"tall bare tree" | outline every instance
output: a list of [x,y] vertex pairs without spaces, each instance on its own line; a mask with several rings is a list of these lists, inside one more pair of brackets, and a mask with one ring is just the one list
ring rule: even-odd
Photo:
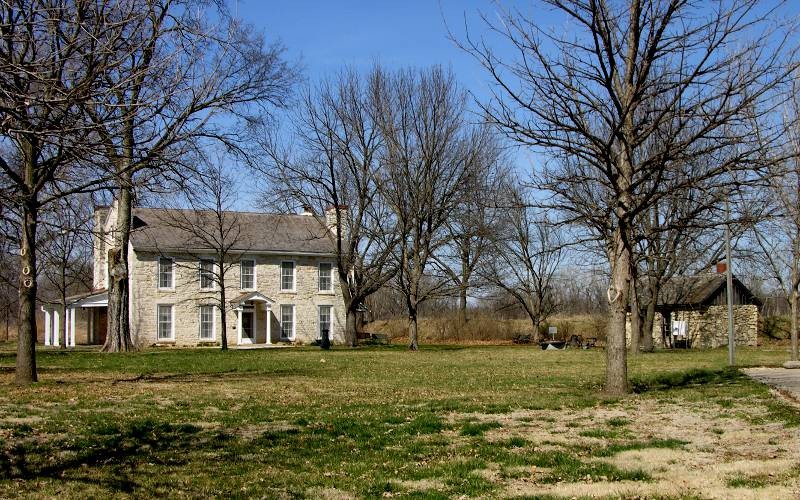
[[241,214],[233,210],[237,197],[235,181],[226,170],[224,156],[218,154],[214,160],[204,162],[205,166],[185,186],[187,210],[174,207],[165,209],[158,216],[158,223],[179,233],[187,243],[183,253],[193,258],[187,263],[176,262],[176,266],[189,267],[200,286],[202,301],[216,305],[220,315],[221,349],[228,350],[227,330],[227,311],[231,308],[226,294],[231,271],[239,267],[241,258],[249,248],[242,234]]
[[[518,11],[499,11],[500,23],[484,17],[484,21],[502,41],[510,45],[517,58],[501,56],[488,42],[468,38],[461,44],[481,62],[496,85],[494,97],[483,109],[511,138],[559,161],[546,166],[538,173],[541,186],[550,193],[549,204],[563,212],[565,219],[586,226],[603,244],[611,272],[607,294],[610,313],[607,336],[606,392],[619,395],[628,391],[625,327],[632,273],[632,246],[636,236],[634,219],[671,191],[681,191],[688,185],[723,178],[736,170],[756,167],[761,146],[753,137],[747,115],[752,112],[760,118],[773,107],[776,87],[785,84],[796,65],[792,34],[778,18],[777,4],[767,6],[757,0],[730,0],[709,5],[683,0],[628,0],[617,2],[570,0],[542,0],[539,4],[561,16],[569,28],[548,29]],[[768,143],[781,140],[776,126],[765,133]],[[695,158],[711,156],[717,161],[701,165]]]
[[[92,277],[91,232],[89,226],[92,217],[91,210],[92,203],[89,196],[77,196],[61,199],[51,204],[43,217],[43,231],[38,245],[43,258],[43,286],[53,291],[61,312],[61,317],[66,319],[67,299],[69,295],[91,290]],[[59,345],[66,348],[66,336],[67,322],[63,321],[60,331],[53,332],[56,337],[64,340]]]
[[[120,62],[114,54],[122,38],[123,27],[130,19],[116,16],[116,6],[110,2],[76,2],[64,0],[11,0],[0,3],[0,166],[0,197],[18,213],[19,237],[17,248],[20,256],[18,277],[19,305],[18,345],[16,361],[16,382],[22,384],[37,381],[35,357],[37,278],[39,274],[36,243],[41,210],[55,200],[90,189],[104,181],[94,173],[95,127],[88,123],[81,107],[86,103],[105,98],[96,88],[102,77],[113,72]],[[113,17],[116,22],[106,22]]]
[[385,82],[378,109],[379,126],[386,145],[382,159],[387,175],[381,189],[394,214],[401,240],[397,253],[398,272],[397,284],[405,297],[408,314],[409,349],[418,349],[417,319],[419,304],[437,294],[444,282],[431,279],[427,272],[435,254],[440,251],[447,240],[446,224],[451,214],[460,204],[467,201],[465,195],[485,160],[483,154],[488,148],[491,136],[485,128],[473,126],[466,122],[466,95],[459,90],[451,73],[437,67],[420,71],[407,70],[378,76]]
[[262,36],[248,25],[228,15],[223,2],[207,2],[200,0],[157,0],[144,2],[122,2],[119,10],[129,8],[139,22],[126,24],[125,43],[117,48],[116,56],[123,62],[117,70],[104,75],[103,84],[108,90],[109,99],[92,103],[85,109],[98,127],[105,168],[115,175],[118,214],[109,251],[109,318],[107,339],[103,349],[107,351],[124,351],[136,348],[130,338],[127,255],[135,186],[142,181],[136,173],[145,171],[156,184],[164,182],[167,171],[176,176],[190,175],[193,167],[183,160],[192,157],[191,151],[213,141],[240,152],[243,131],[267,118],[273,106],[283,106],[287,101],[297,73],[285,60],[283,47],[276,43],[266,45]]
[[327,213],[330,217],[321,223],[329,224],[332,230],[328,232],[335,253],[337,270],[346,310],[345,342],[352,347],[357,344],[356,319],[358,309],[370,295],[386,284],[397,273],[392,256],[398,242],[395,219],[380,191],[381,180],[385,175],[380,160],[385,143],[376,122],[378,112],[376,99],[384,92],[382,71],[377,68],[363,76],[348,68],[333,78],[305,91],[300,108],[293,118],[294,145],[287,147],[282,146],[272,137],[263,142],[263,149],[271,160],[266,165],[258,164],[254,166],[266,173],[271,181],[269,200],[293,208],[300,206],[311,208],[320,217]]
[[766,275],[776,282],[788,300],[790,308],[791,361],[798,361],[798,311],[800,300],[800,94],[800,74],[794,80],[789,101],[783,113],[789,140],[785,161],[772,165],[774,175],[770,176],[765,198],[772,200],[772,211],[771,216],[756,226],[754,232],[754,238],[761,251],[758,261],[764,263]]
[[565,245],[560,229],[539,210],[534,208],[519,189],[513,189],[505,195],[508,206],[501,220],[500,229],[492,240],[491,257],[480,270],[485,280],[510,294],[528,316],[533,330],[533,342],[540,342],[540,326],[558,307],[555,280],[565,258]]

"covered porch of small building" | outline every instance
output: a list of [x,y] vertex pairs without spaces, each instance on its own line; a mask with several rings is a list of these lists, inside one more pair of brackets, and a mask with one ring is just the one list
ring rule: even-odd
[[96,290],[94,291],[68,297],[66,303],[66,309],[62,311],[62,305],[55,303],[47,303],[41,306],[44,317],[44,346],[59,346],[63,343],[67,347],[74,347],[78,345],[101,345],[105,342],[107,331],[107,318],[108,296],[106,290]]

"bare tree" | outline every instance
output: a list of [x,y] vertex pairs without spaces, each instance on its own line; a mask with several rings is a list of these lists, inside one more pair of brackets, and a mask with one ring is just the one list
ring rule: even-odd
[[41,210],[55,200],[94,188],[105,180],[94,172],[94,126],[88,124],[81,107],[87,102],[105,98],[97,89],[97,82],[119,64],[114,48],[120,42],[124,25],[130,19],[120,18],[115,22],[105,22],[115,16],[115,6],[108,2],[74,2],[63,0],[13,0],[0,3],[0,115],[0,197],[18,213],[19,238],[16,244],[20,258],[18,279],[19,301],[18,347],[16,361],[16,383],[25,384],[37,381],[35,357],[37,279],[39,275],[36,242]]
[[230,272],[238,267],[242,256],[249,249],[242,236],[242,225],[241,214],[232,210],[237,200],[234,179],[226,172],[224,158],[219,156],[213,161],[207,163],[185,188],[186,199],[189,209],[169,208],[162,211],[158,218],[160,224],[177,232],[187,243],[182,251],[192,258],[185,265],[176,261],[176,266],[189,266],[200,285],[202,301],[216,305],[220,315],[221,349],[228,350],[227,331],[227,312],[230,308],[226,294]]
[[[760,117],[772,109],[777,87],[784,84],[796,65],[791,33],[776,19],[778,12],[756,0],[732,0],[708,6],[682,0],[629,0],[621,2],[544,0],[540,3],[563,16],[570,28],[546,29],[518,11],[500,11],[497,25],[484,16],[485,23],[512,48],[518,59],[506,59],[483,41],[468,39],[462,45],[484,65],[496,85],[494,99],[484,105],[484,112],[515,141],[560,160],[543,168],[539,178],[542,188],[550,192],[549,204],[561,211],[566,220],[588,227],[604,246],[610,270],[610,283],[607,291],[610,313],[607,336],[606,392],[620,395],[628,390],[625,326],[632,272],[632,248],[635,237],[635,218],[671,191],[680,191],[692,184],[722,178],[737,170],[752,169],[759,164],[758,150],[763,146],[753,137],[748,120],[750,112]],[[769,144],[781,139],[776,126],[765,133]],[[694,159],[712,156],[717,161],[702,164]]]
[[540,338],[539,332],[541,323],[557,310],[558,304],[554,281],[565,258],[565,244],[558,227],[548,220],[545,214],[533,207],[517,189],[507,195],[509,207],[505,212],[499,233],[493,240],[491,257],[481,269],[481,273],[488,282],[510,294],[525,312],[531,322],[534,342],[539,342]]
[[284,48],[278,44],[265,45],[263,37],[246,24],[229,16],[222,3],[190,0],[157,0],[149,2],[129,2],[121,4],[120,11],[127,7],[139,22],[126,24],[124,43],[117,46],[115,54],[123,64],[115,71],[104,75],[103,84],[108,90],[109,99],[92,103],[85,109],[98,128],[104,165],[116,178],[118,214],[109,251],[109,320],[105,351],[124,351],[136,348],[130,338],[127,257],[135,186],[151,179],[160,185],[168,175],[180,177],[192,174],[192,166],[183,160],[194,156],[189,154],[204,143],[215,142],[240,152],[243,131],[268,117],[272,106],[283,106],[288,98],[297,73],[283,58]]
[[[54,292],[61,311],[61,317],[66,319],[67,296],[91,289],[92,277],[91,232],[89,226],[92,216],[90,210],[92,201],[86,196],[74,196],[59,200],[50,205],[43,219],[43,232],[38,244],[43,258],[43,288],[49,288]],[[67,322],[65,320],[60,330],[53,332],[56,337],[65,340],[58,345],[66,348],[66,336]]]
[[467,201],[464,196],[483,162],[482,153],[489,144],[489,135],[484,128],[471,126],[465,122],[466,96],[457,87],[452,75],[440,68],[421,71],[408,70],[379,76],[385,83],[378,110],[380,130],[385,142],[385,151],[381,159],[387,172],[382,191],[392,209],[401,239],[397,254],[398,271],[397,285],[405,297],[408,316],[409,349],[418,349],[417,320],[419,304],[438,293],[446,281],[432,281],[428,272],[430,263],[446,242],[446,224],[451,214],[459,204]]
[[771,216],[755,227],[754,238],[761,252],[758,261],[763,263],[766,273],[779,287],[789,302],[790,312],[791,361],[798,361],[798,310],[800,299],[800,95],[800,77],[796,77],[791,92],[790,100],[784,111],[784,119],[790,140],[785,161],[772,166],[774,176],[770,176],[765,198],[772,201],[773,212]]
[[445,244],[440,255],[434,255],[434,262],[451,281],[453,287],[457,293],[459,316],[462,323],[467,321],[468,298],[470,290],[480,288],[484,284],[478,271],[488,252],[492,247],[492,242],[495,238],[502,211],[497,202],[502,186],[506,184],[507,172],[501,163],[500,145],[488,140],[482,153],[483,159],[476,164],[478,170],[471,180],[473,184],[466,187],[463,199],[453,210],[445,223],[449,242]]
[[397,242],[395,219],[379,189],[384,173],[380,162],[384,141],[376,122],[378,112],[376,99],[384,90],[381,70],[376,67],[366,78],[351,70],[345,70],[334,78],[304,92],[300,108],[293,118],[295,145],[283,148],[272,137],[263,142],[263,149],[271,160],[267,165],[254,165],[267,174],[272,183],[269,187],[271,202],[285,205],[290,208],[305,207],[314,211],[320,216],[328,214],[330,220],[320,221],[333,229],[328,232],[335,254],[337,271],[346,310],[345,340],[350,347],[357,344],[357,311],[367,298],[386,284],[397,272],[392,258]]

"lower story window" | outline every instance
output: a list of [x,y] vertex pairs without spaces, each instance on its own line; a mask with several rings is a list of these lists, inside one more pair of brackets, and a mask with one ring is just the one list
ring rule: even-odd
[[319,325],[319,338],[321,339],[324,331],[328,331],[328,338],[331,338],[332,330],[331,332],[332,322],[332,306],[328,305],[319,306],[319,319],[318,317]]
[[171,340],[174,338],[173,331],[173,305],[157,305],[157,336],[158,340]]
[[281,315],[281,338],[294,339],[295,330],[294,305],[281,305],[280,309]]
[[214,328],[215,324],[214,317],[214,305],[202,305],[200,308],[200,329],[199,336],[201,340],[214,340]]

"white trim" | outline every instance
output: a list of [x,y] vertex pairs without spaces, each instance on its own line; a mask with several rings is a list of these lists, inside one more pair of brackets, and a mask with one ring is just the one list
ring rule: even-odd
[[[159,256],[157,260],[157,269],[156,284],[158,290],[167,291],[174,291],[176,286],[175,259],[171,257]],[[171,261],[171,287],[162,287],[160,278],[161,276],[161,261],[162,259]]]
[[[257,269],[256,260],[253,258],[247,258],[245,259],[240,259],[240,290],[247,291],[253,291],[257,289]],[[245,262],[253,262],[253,287],[244,288],[242,281],[243,276],[242,269],[242,264]]]
[[53,312],[54,319],[53,328],[53,346],[60,346],[60,312],[58,308],[55,308]]
[[68,347],[75,347],[76,343],[76,336],[75,332],[76,326],[76,312],[75,308],[69,308],[70,316],[69,340]]
[[272,345],[271,338],[271,303],[264,303],[265,307],[266,325],[266,345]]
[[242,345],[242,314],[243,308],[241,305],[236,309],[237,321],[237,345]]
[[[281,260],[279,267],[279,292],[290,293],[296,292],[297,288],[297,264],[295,260]],[[283,263],[292,263],[292,288],[288,289],[283,288]]]
[[[198,310],[199,321],[198,328],[198,340],[201,342],[215,342],[217,337],[216,333],[217,325],[217,306],[212,304],[200,304]],[[212,307],[211,318],[211,338],[206,338],[202,337],[202,326],[203,322],[202,313],[204,307]]]
[[[199,285],[199,289],[202,291],[213,291],[217,289],[216,277],[218,274],[219,270],[217,266],[216,260],[212,258],[199,258],[198,261]],[[212,264],[211,275],[211,287],[202,287],[203,277],[202,262],[209,262]]]
[[[334,266],[332,262],[327,261],[323,261],[318,263],[318,293],[325,295],[331,295],[335,293],[334,280],[333,278],[334,274]],[[321,266],[324,264],[330,265],[330,289],[325,290],[321,289]]]
[[51,316],[49,311],[42,305],[41,310],[44,314],[44,346],[50,346],[52,342],[51,341]]
[[[296,319],[296,304],[280,304],[280,323],[281,327],[280,332],[280,338],[283,340],[287,340],[291,341],[295,340],[296,336],[296,326],[297,328]],[[283,307],[292,307],[292,330],[290,336],[284,336],[283,329]]]
[[[175,342],[175,319],[176,321],[175,307],[174,303],[156,303],[156,308],[155,312],[156,318],[156,342]],[[170,307],[170,337],[166,338],[159,337],[160,330],[160,326],[159,309],[162,307]]]

